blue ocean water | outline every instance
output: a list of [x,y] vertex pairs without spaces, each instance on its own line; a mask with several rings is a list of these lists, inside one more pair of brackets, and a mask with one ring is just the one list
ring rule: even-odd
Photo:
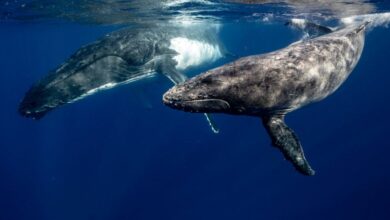
[[[70,105],[66,105],[52,112],[40,121],[24,118],[17,113],[19,104],[29,87],[63,62],[79,48],[111,32],[127,25],[121,17],[114,21],[95,22],[76,17],[46,15],[24,16],[27,10],[10,13],[5,7],[0,25],[0,83],[0,220],[38,219],[43,220],[167,219],[204,220],[217,219],[389,219],[390,175],[389,147],[387,129],[389,123],[390,101],[389,82],[390,30],[380,25],[367,34],[365,47],[359,63],[347,81],[332,95],[320,102],[312,104],[289,114],[286,119],[289,126],[295,130],[301,141],[308,159],[317,172],[313,177],[302,176],[285,160],[276,148],[271,147],[270,140],[259,118],[217,114],[213,116],[221,131],[218,135],[213,134],[202,116],[173,110],[163,105],[161,100],[162,94],[172,86],[168,80],[159,76],[105,91]],[[311,12],[317,21],[326,14],[325,22],[331,23],[335,18],[329,16],[329,11],[318,16],[318,11],[308,11],[302,16],[302,9],[292,14],[287,2],[280,9],[274,5],[222,5],[223,10],[209,11],[203,9],[217,7],[200,1],[173,6],[161,21],[196,8],[198,12],[189,16],[213,16],[212,21],[220,24],[218,36],[228,50],[237,57],[274,51],[302,38],[302,32],[285,27],[283,18],[298,16],[309,18]],[[187,70],[186,74],[192,76],[236,58],[226,57],[215,62]],[[376,12],[386,12],[386,2],[368,3],[364,6],[377,6]],[[282,10],[289,11],[288,16]]]

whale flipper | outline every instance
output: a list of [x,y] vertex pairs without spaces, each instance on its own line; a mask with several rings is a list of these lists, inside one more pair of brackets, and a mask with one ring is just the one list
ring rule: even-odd
[[213,119],[210,115],[211,114],[205,113],[204,114],[205,118],[206,117],[207,122],[208,122],[211,129],[215,134],[218,134],[219,133],[219,129],[216,125]]
[[285,124],[283,116],[273,116],[269,117],[262,117],[264,127],[265,127],[272,140],[272,145],[280,149],[286,159],[293,163],[294,167],[300,172],[305,175],[309,175],[310,176],[315,174],[315,172],[310,166],[304,155],[302,147],[297,137],[293,131]]
[[[177,69],[170,65],[168,65],[169,61],[161,65],[161,71],[163,75],[164,75],[176,85],[183,82],[187,79],[187,76],[184,74],[176,70]],[[204,115],[211,129],[215,134],[219,133],[219,129],[216,125],[214,121],[210,115],[206,113],[204,113]]]
[[167,77],[170,81],[176,85],[185,81],[185,80],[189,78],[184,74],[178,71],[173,67],[165,67],[161,70],[163,75]]

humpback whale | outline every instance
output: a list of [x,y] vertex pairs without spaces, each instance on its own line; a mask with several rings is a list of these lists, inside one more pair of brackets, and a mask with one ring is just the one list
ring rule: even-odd
[[[24,116],[35,119],[40,119],[50,111],[68,103],[74,102],[102,90],[109,89],[119,85],[125,84],[153,76],[157,73],[161,73],[175,84],[182,82],[187,78],[181,71],[190,67],[217,60],[224,55],[224,48],[210,30],[203,30],[183,28],[176,26],[157,26],[147,27],[127,28],[111,33],[99,40],[81,48],[71,56],[68,60],[31,87],[26,94],[19,106],[19,113]],[[205,115],[213,131],[218,132],[217,128],[209,116]]]
[[[287,160],[291,162],[298,171],[305,175],[314,175],[315,171],[311,167],[305,157],[299,139],[292,129],[287,126],[284,120],[286,114],[310,103],[322,100],[334,92],[347,78],[357,64],[362,52],[364,45],[366,22],[344,27],[326,34],[313,38],[296,42],[280,50],[264,54],[245,57],[203,73],[171,88],[163,96],[163,103],[172,108],[189,112],[226,113],[226,114],[256,116],[260,118],[270,137],[273,145],[279,149]],[[321,30],[332,30],[329,28],[321,28]]]

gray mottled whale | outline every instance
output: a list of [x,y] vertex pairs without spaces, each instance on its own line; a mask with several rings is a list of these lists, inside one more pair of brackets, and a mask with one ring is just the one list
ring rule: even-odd
[[347,78],[357,64],[362,52],[364,45],[366,23],[361,23],[348,26],[327,34],[314,38],[294,43],[285,48],[272,52],[260,55],[248,56],[201,74],[185,82],[175,86],[165,93],[162,101],[171,108],[192,112],[224,113],[238,115],[246,115],[260,117],[275,147],[279,148],[287,160],[291,162],[300,173],[307,175],[314,175],[314,171],[306,160],[300,143],[293,130],[285,124],[284,119],[286,114],[310,103],[321,100],[333,93]]
[[[50,111],[68,103],[74,102],[99,91],[153,76],[159,72],[176,84],[182,82],[187,78],[181,72],[185,69],[218,59],[224,55],[224,49],[212,31],[184,28],[168,25],[150,27],[127,28],[111,33],[97,41],[81,48],[64,63],[30,88],[19,106],[19,113],[24,116],[36,119],[40,119]],[[219,131],[206,113],[206,117],[214,132]]]

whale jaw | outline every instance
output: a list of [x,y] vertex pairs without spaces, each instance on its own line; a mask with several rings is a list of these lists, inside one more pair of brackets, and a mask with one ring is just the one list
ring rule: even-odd
[[169,99],[167,99],[164,95],[163,102],[164,104],[174,109],[182,110],[187,112],[200,113],[210,113],[221,112],[226,111],[230,109],[230,104],[224,100],[218,99],[206,99],[198,100],[180,101],[182,100],[177,101],[173,101]]
[[36,120],[38,120],[42,118],[46,115],[49,110],[45,111],[31,111],[26,108],[22,105],[21,105],[18,110],[19,114],[24,117],[29,118]]
[[163,103],[171,108],[188,112],[203,113],[207,113],[226,112],[230,110],[230,104],[225,100],[208,96],[204,94],[199,94],[195,91],[193,91],[187,87],[186,88],[185,84],[180,84],[172,88],[163,95]]
[[48,99],[51,98],[45,94],[39,87],[35,87],[35,88],[30,89],[19,105],[18,109],[18,113],[22,116],[24,117],[33,119],[38,120],[42,118],[49,112],[61,104],[60,100],[55,100],[57,99],[52,100]]

